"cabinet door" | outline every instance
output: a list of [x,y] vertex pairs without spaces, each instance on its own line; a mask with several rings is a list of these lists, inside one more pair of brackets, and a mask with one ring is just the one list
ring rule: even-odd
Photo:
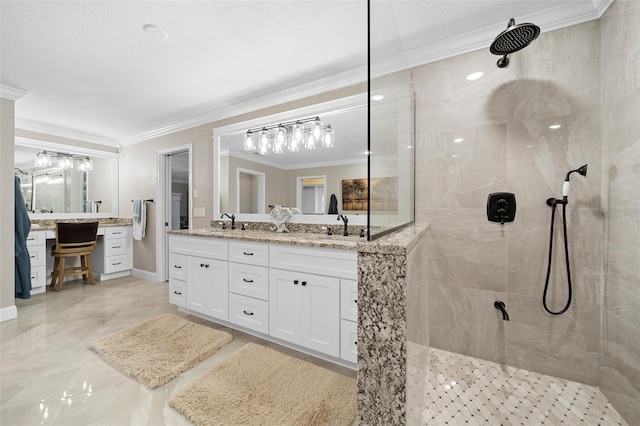
[[340,357],[340,288],[339,279],[335,278],[305,274],[301,279],[301,345],[314,350],[336,357]]
[[299,273],[272,269],[269,275],[269,335],[295,344],[300,344],[300,312],[301,290],[302,288]]
[[187,256],[187,308],[206,315],[228,321],[228,262],[191,256]]

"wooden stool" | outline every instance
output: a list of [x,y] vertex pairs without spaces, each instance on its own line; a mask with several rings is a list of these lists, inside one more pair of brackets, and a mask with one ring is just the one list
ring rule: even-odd
[[[52,248],[51,255],[54,256],[54,263],[50,287],[57,291],[61,291],[63,283],[65,277],[72,276],[82,275],[84,281],[89,280],[90,284],[95,284],[91,254],[95,250],[96,244],[98,226],[98,222],[90,222],[72,223],[58,222],[56,225],[56,240],[55,244]],[[65,267],[67,257],[80,257],[81,266],[77,267]]]

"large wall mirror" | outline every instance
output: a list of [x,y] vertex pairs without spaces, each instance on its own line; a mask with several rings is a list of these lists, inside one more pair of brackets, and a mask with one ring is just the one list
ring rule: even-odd
[[[367,103],[365,94],[323,104],[213,129],[214,157],[214,214],[217,219],[223,213],[234,213],[239,220],[254,221],[269,221],[271,206],[280,205],[297,209],[292,221],[303,223],[335,223],[338,213],[348,215],[350,224],[366,225],[367,211],[350,202],[343,203],[343,188],[346,182],[367,180]],[[315,149],[306,149],[306,138],[310,137],[314,123],[313,117],[319,117],[325,130],[331,125],[334,139],[328,148],[317,142]],[[301,120],[306,133],[297,151],[290,149],[294,123]],[[286,129],[286,137],[278,142],[277,129],[280,124]],[[246,149],[246,137],[248,130],[253,134],[254,144]],[[260,137],[268,137],[268,149],[261,152]],[[263,128],[268,130],[266,135],[260,135]],[[277,143],[284,143],[280,153]]]
[[[31,219],[50,219],[88,217],[118,217],[118,154],[79,147],[20,138],[16,138],[14,164],[14,173],[20,178],[22,194]],[[35,162],[38,157],[42,160],[39,165]]]

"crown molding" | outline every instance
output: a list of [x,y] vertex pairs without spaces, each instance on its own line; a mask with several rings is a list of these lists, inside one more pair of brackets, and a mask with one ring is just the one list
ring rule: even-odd
[[19,129],[41,133],[87,142],[119,148],[122,146],[119,140],[117,139],[64,127],[16,117],[15,122],[15,127]]
[[272,162],[263,156],[252,153],[236,152],[230,152],[227,150],[220,152],[220,156],[229,156],[261,164],[267,166],[284,170],[292,170],[310,168],[316,168],[336,166],[361,164],[366,163],[367,159],[364,155],[362,159],[352,159],[334,160],[322,162],[297,163],[294,165],[284,165]]
[[4,85],[0,84],[0,97],[14,101],[14,102],[26,96],[29,92],[24,90]]
[[339,73],[323,79],[319,82],[307,83],[266,95],[239,102],[201,114],[191,119],[179,122],[143,133],[129,140],[121,141],[124,146],[134,144],[169,134],[233,117],[286,103],[300,100],[335,90],[366,82],[366,66]]
[[[499,32],[504,28],[495,25],[491,25],[471,31],[434,43],[425,44],[406,51],[406,59],[408,67],[414,67],[489,47]],[[542,32],[547,32],[598,19],[604,14],[608,7],[612,4],[613,0],[593,0],[589,2],[579,2],[563,3],[543,11],[529,14],[518,17],[517,22],[532,22],[539,26]],[[387,72],[397,71],[401,68],[386,68]]]

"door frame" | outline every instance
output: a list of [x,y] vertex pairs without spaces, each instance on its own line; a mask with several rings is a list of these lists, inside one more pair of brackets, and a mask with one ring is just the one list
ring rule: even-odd
[[266,192],[265,179],[265,173],[259,172],[253,170],[241,168],[237,167],[236,170],[236,213],[240,213],[240,175],[245,174],[254,176],[258,177],[259,192],[258,195],[258,210],[257,214],[265,214],[265,201],[266,197],[265,190]]
[[[324,178],[324,193],[325,205],[327,198],[327,175],[314,175],[310,176],[296,176],[296,206],[302,213],[302,192],[303,182],[305,179]],[[326,204],[323,208],[323,215],[324,213],[326,207]]]
[[166,169],[169,156],[183,152],[188,152],[188,160],[189,176],[188,180],[189,192],[189,231],[193,226],[193,143],[186,144],[160,150],[157,151],[157,204],[156,227],[156,282],[163,282],[168,281],[168,235],[166,231],[167,226],[165,225],[170,219],[169,214],[171,206],[170,185],[170,171]]

